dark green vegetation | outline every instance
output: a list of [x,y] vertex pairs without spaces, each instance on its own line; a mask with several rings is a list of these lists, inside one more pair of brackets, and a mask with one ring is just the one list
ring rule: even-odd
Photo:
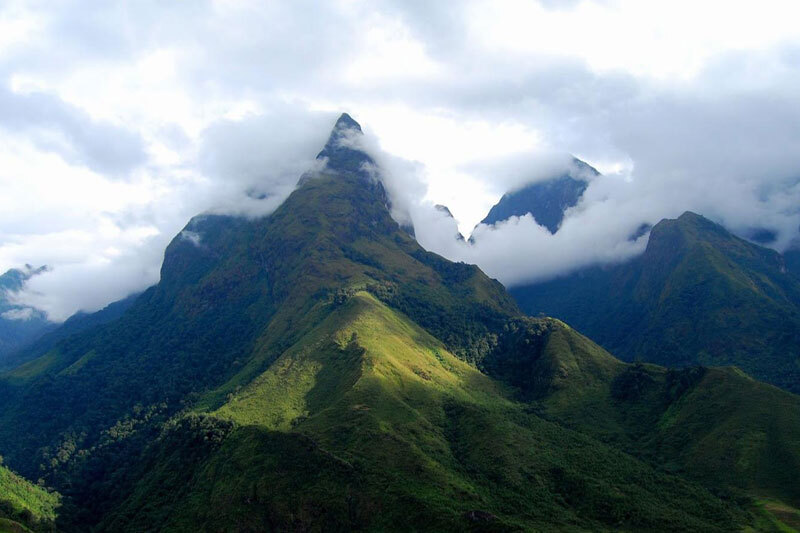
[[[65,496],[57,524],[66,531],[385,530],[733,531],[750,527],[778,532],[778,517],[753,497],[792,512],[798,498],[784,479],[797,473],[797,397],[757,384],[748,398],[765,406],[764,421],[733,417],[717,433],[701,434],[679,402],[699,390],[718,391],[696,416],[723,416],[732,398],[723,389],[699,387],[695,380],[662,401],[687,416],[675,419],[676,431],[704,447],[729,438],[729,432],[755,432],[772,427],[763,442],[784,455],[764,455],[759,477],[738,464],[752,457],[736,446],[719,459],[733,462],[742,474],[730,478],[707,476],[675,444],[674,467],[664,468],[658,448],[639,438],[633,416],[642,409],[642,421],[659,420],[661,404],[645,399],[670,389],[666,370],[648,367],[655,385],[642,396],[608,420],[614,431],[599,433],[582,422],[617,407],[617,388],[629,368],[557,320],[524,318],[501,285],[473,266],[453,263],[425,251],[390,217],[384,188],[360,167],[368,156],[334,145],[352,119],[343,116],[322,156],[330,158],[327,170],[305,177],[296,191],[271,216],[254,220],[215,216],[196,217],[186,228],[201,240],[177,236],[166,251],[160,284],[143,293],[121,317],[43,346],[40,356],[0,376],[0,450],[17,470],[32,479],[43,478]],[[752,381],[734,372],[732,390]],[[785,419],[767,409],[787,411]]]
[[696,214],[686,213],[676,220],[663,220],[653,228],[645,254],[623,264],[590,268],[552,281],[511,289],[512,293],[525,311],[531,314],[543,313],[563,319],[615,354],[629,361],[640,360],[675,367],[699,364],[717,366],[734,365],[755,377],[794,392],[800,392],[800,281],[788,273],[783,259],[778,253],[737,238],[718,225]]
[[564,217],[564,213],[567,209],[576,205],[588,185],[585,176],[595,176],[599,173],[592,167],[582,161],[573,158],[574,172],[561,176],[527,185],[521,189],[505,194],[495,206],[493,206],[481,223],[491,225],[508,219],[513,216],[521,216],[530,213],[539,225],[546,227],[552,233],[556,233]]
[[110,304],[104,308],[94,313],[77,312],[55,329],[47,329],[39,334],[38,338],[31,340],[28,345],[11,354],[4,360],[0,360],[0,370],[7,370],[18,366],[50,350],[60,341],[87,329],[113,321],[121,317],[128,308],[135,302],[139,295],[135,294],[124,299]]
[[12,532],[45,531],[54,531],[56,514],[60,501],[59,496],[31,483],[12,472],[2,465],[2,460],[0,460],[0,533]]
[[725,487],[765,498],[776,498],[800,508],[800,397],[754,380],[733,367],[668,369],[651,364],[623,363],[589,340],[556,319],[528,319],[511,322],[501,358],[494,363],[493,373],[508,372],[507,378],[536,406],[544,417],[581,431],[654,464],[669,472],[683,475],[712,487]]
[[793,247],[784,252],[784,258],[786,265],[787,271],[791,274],[800,279],[800,249]]
[[[357,528],[459,530],[471,527],[470,512],[486,519],[491,529],[543,528],[556,525],[566,529],[595,530],[620,525],[642,529],[729,529],[747,516],[729,502],[721,502],[699,486],[656,472],[649,466],[593,440],[527,413],[525,405],[512,401],[503,387],[451,354],[436,339],[367,292],[359,292],[334,307],[325,319],[279,357],[267,371],[227,398],[212,413],[216,418],[233,423],[232,430],[217,421],[221,435],[230,431],[219,446],[208,445],[198,462],[195,449],[183,450],[181,442],[201,442],[181,434],[164,437],[136,490],[102,525],[109,530],[125,530],[129,517],[136,516],[136,527],[153,528],[163,524],[177,530],[222,529],[232,523],[243,530],[319,527],[348,530]],[[169,495],[171,507],[153,510],[152,497],[155,490]]]
[[8,293],[19,291],[30,277],[44,271],[45,267],[34,269],[28,265],[27,270],[11,269],[0,276],[0,369],[8,357],[46,332],[55,328],[57,326],[49,321],[43,312],[15,304],[10,300]]

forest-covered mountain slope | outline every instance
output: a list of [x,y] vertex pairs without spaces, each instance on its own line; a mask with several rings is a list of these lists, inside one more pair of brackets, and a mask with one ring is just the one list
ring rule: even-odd
[[18,291],[22,289],[26,281],[32,277],[45,271],[45,267],[36,268],[26,265],[25,269],[11,269],[0,276],[0,369],[10,356],[45,333],[54,329],[56,325],[48,320],[46,315],[42,311],[16,303],[11,296]]
[[517,387],[521,396],[536,406],[544,417],[585,433],[674,473],[679,473],[711,487],[733,489],[767,498],[775,498],[800,508],[800,486],[795,482],[800,476],[800,397],[753,379],[734,367],[668,369],[654,365],[619,361],[593,342],[559,320],[526,318],[512,322],[490,372]]
[[521,188],[504,194],[497,204],[493,206],[481,223],[488,225],[493,225],[508,219],[513,216],[522,216],[530,213],[536,222],[552,233],[557,231],[563,219],[566,210],[578,203],[588,185],[588,179],[599,174],[595,168],[573,157],[571,164],[572,169],[568,173],[532,183]]
[[[574,385],[581,391],[612,384],[625,366],[570,328],[552,320],[525,318],[502,286],[473,266],[451,262],[424,250],[391,217],[384,187],[362,166],[370,157],[340,142],[361,131],[346,114],[340,119],[320,157],[328,161],[325,170],[305,176],[283,205],[269,216],[253,219],[206,215],[194,218],[166,249],[160,283],[142,294],[119,318],[63,338],[30,361],[0,375],[0,450],[14,469],[32,479],[41,477],[64,495],[56,525],[67,531],[219,531],[436,529],[441,530],[686,531],[779,530],[752,500],[774,472],[750,486],[701,476],[690,469],[669,473],[638,448],[595,434],[542,403]],[[792,422],[775,418],[781,435],[795,435]],[[782,505],[794,505],[793,492],[773,493]],[[539,342],[523,333],[529,328],[551,332]],[[751,431],[744,418],[732,425],[734,431]],[[565,343],[595,355],[556,349]],[[547,353],[552,356],[551,371],[541,371]],[[762,400],[778,409],[785,397]],[[726,403],[710,402],[708,411],[726,409]],[[576,402],[576,417],[590,411]]]
[[562,319],[618,356],[628,361],[639,360],[671,367],[694,365],[718,366],[735,365],[754,377],[794,392],[800,392],[800,281],[788,273],[782,256],[774,251],[743,240],[702,216],[687,212],[677,219],[660,221],[652,230],[646,250],[642,255],[622,264],[588,268],[550,281],[512,288],[511,292],[525,311],[531,314],[542,313]]
[[135,302],[139,295],[135,294],[112,303],[100,310],[91,313],[79,311],[57,326],[53,323],[52,327],[40,332],[37,338],[32,339],[29,344],[8,355],[4,360],[0,360],[0,371],[8,370],[21,365],[53,348],[59,341],[88,329],[116,320],[121,317],[128,308]]
[[60,501],[59,495],[36,485],[19,476],[5,467],[0,458],[0,533],[22,533],[32,531],[38,531],[47,532],[55,530],[55,521]]

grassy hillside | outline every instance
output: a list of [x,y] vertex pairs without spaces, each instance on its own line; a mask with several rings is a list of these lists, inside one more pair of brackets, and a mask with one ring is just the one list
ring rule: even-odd
[[653,227],[645,254],[623,264],[590,268],[559,279],[510,290],[521,306],[528,314],[544,313],[564,320],[625,360],[639,360],[672,367],[696,365],[716,366],[735,365],[756,378],[795,392],[800,392],[800,282],[786,271],[782,257],[774,251],[749,243],[732,235],[720,226],[698,215],[687,213],[676,220],[665,220]]
[[58,508],[60,503],[59,495],[33,484],[4,467],[0,460],[0,532],[53,531]]
[[800,508],[800,429],[800,397],[754,380],[735,368],[692,368],[673,370],[647,364],[626,364],[615,359],[597,345],[559,321],[548,319],[517,320],[513,335],[506,336],[506,344],[498,361],[487,361],[489,371],[495,375],[507,368],[514,369],[511,381],[542,416],[589,435],[655,465],[660,469],[693,479],[714,490],[783,502],[788,507]]
[[[512,400],[507,389],[448,352],[442,343],[367,292],[359,292],[338,305],[320,324],[286,351],[267,371],[227,399],[212,415],[234,425],[217,449],[208,452],[200,464],[187,465],[180,452],[160,447],[156,468],[150,469],[134,493],[103,525],[109,529],[124,530],[130,516],[137,516],[136,529],[165,521],[169,530],[223,529],[234,523],[238,529],[317,529],[322,522],[330,529],[427,529],[459,531],[472,528],[507,530],[555,528],[578,531],[619,530],[728,530],[750,519],[746,512],[679,478],[658,473],[645,464],[593,440],[528,414],[524,405]],[[152,508],[153,491],[172,493],[171,486],[178,490],[171,512]]]
[[325,302],[343,300],[363,288],[411,315],[417,323],[440,335],[448,350],[466,360],[480,360],[491,349],[493,337],[507,316],[520,312],[501,286],[472,265],[454,264],[423,250],[390,216],[383,186],[357,167],[350,168],[346,150],[335,154],[342,165],[305,178],[302,184],[272,216],[252,220],[219,216],[197,216],[185,228],[200,240],[178,235],[166,250],[160,283],[142,294],[118,319],[63,338],[26,364],[0,375],[0,450],[17,470],[31,477],[41,477],[63,489],[80,520],[96,520],[107,509],[101,500],[113,496],[91,488],[101,479],[124,475],[126,454],[135,454],[168,418],[198,403],[218,404],[265,371],[284,352],[325,319],[329,312]]
[[[637,429],[609,417],[609,428],[623,435],[616,441],[592,433],[548,408],[573,403],[577,418],[591,415],[577,399],[600,397],[627,367],[557,320],[526,320],[501,285],[473,266],[451,262],[425,251],[391,218],[384,187],[360,166],[368,156],[340,146],[326,147],[327,169],[304,177],[295,192],[270,216],[257,219],[197,216],[166,250],[160,283],[142,294],[118,319],[63,337],[25,364],[0,375],[0,450],[18,471],[32,478],[42,477],[65,495],[57,524],[66,531],[343,530],[347,529],[725,531],[754,527],[769,531],[775,527],[744,493],[714,492],[724,485],[691,473],[679,476],[664,471],[635,446],[624,447]],[[793,449],[791,421],[776,420],[779,445]],[[769,470],[756,486],[782,485],[781,473]],[[764,492],[780,505],[792,505],[784,491]],[[724,412],[725,404],[710,402],[707,413]],[[738,432],[752,427],[732,425]]]

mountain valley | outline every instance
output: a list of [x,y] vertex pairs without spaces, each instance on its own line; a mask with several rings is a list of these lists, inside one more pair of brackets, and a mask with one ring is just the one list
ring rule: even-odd
[[[273,214],[258,218],[205,214],[194,217],[166,248],[159,283],[143,293],[61,327],[31,344],[14,366],[0,372],[0,452],[11,471],[0,466],[0,482],[20,485],[25,505],[0,495],[8,510],[1,518],[21,531],[281,531],[420,530],[457,531],[787,531],[800,514],[800,396],[755,380],[751,375],[795,392],[798,341],[792,327],[800,283],[781,276],[780,255],[736,238],[693,213],[653,227],[647,252],[630,265],[596,270],[570,285],[564,279],[510,292],[473,265],[455,263],[422,248],[391,216],[390,199],[381,181],[364,168],[373,158],[344,140],[360,135],[361,127],[347,114],[340,117],[318,158],[326,166],[303,176],[294,192]],[[593,307],[610,289],[622,295],[613,309]],[[730,312],[730,307],[760,318],[750,324]],[[687,323],[710,331],[691,337]],[[698,290],[708,305],[697,310]],[[732,341],[713,351],[721,336]]]

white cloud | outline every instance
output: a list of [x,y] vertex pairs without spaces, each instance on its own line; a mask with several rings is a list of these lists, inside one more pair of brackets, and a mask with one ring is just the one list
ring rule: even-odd
[[12,320],[25,321],[30,320],[33,316],[35,312],[34,308],[27,307],[23,308],[12,309],[0,314],[0,318],[1,317],[7,320]]
[[618,70],[660,78],[692,78],[716,55],[731,50],[763,49],[797,38],[797,27],[794,21],[800,14],[800,6],[792,0],[768,0],[756,3],[719,0],[654,2],[635,0],[585,1],[573,3],[566,9],[552,9],[547,6],[523,0],[476,1],[469,18],[471,34],[486,47],[519,55],[542,54],[579,58],[599,72]]
[[428,56],[422,43],[412,37],[408,28],[397,20],[388,19],[377,14],[373,14],[364,33],[363,52],[355,57],[353,61],[344,70],[344,81],[355,86],[379,83],[386,84],[395,80],[426,79],[439,75],[441,67]]
[[53,95],[42,93],[21,94],[0,88],[0,126],[19,135],[26,135],[41,151],[58,153],[66,161],[85,166],[111,177],[126,174],[145,161],[144,142],[137,133],[107,122],[93,120],[85,111],[70,105]]
[[181,238],[190,242],[196,246],[201,246],[202,236],[201,234],[187,229],[183,229],[179,234]]
[[[192,216],[205,212],[260,216],[270,213],[288,196],[301,174],[319,163],[314,160],[335,117],[326,112],[311,112],[286,104],[273,111],[233,121],[224,118],[205,129],[195,154],[175,166],[147,168],[127,181],[107,180],[88,169],[75,168],[54,155],[41,157],[30,144],[18,143],[14,155],[0,152],[0,183],[10,194],[0,199],[0,223],[9,230],[0,231],[0,265],[14,266],[26,262],[51,265],[52,269],[27,282],[25,290],[16,296],[16,302],[46,311],[52,320],[62,320],[79,310],[93,311],[157,282],[164,248]],[[193,240],[193,236],[184,232],[183,237]]]
[[[779,0],[760,2],[638,2],[631,0],[543,2],[469,0],[463,4],[356,0],[279,2],[88,3],[82,0],[43,4],[18,0],[0,6],[0,115],[0,270],[27,263],[51,265],[53,270],[31,282],[24,300],[60,319],[78,309],[93,309],[157,281],[164,246],[197,212],[234,212],[254,217],[278,206],[321,147],[337,112],[348,111],[362,123],[397,205],[414,220],[421,243],[452,258],[475,262],[508,284],[550,275],[593,261],[620,260],[642,248],[626,238],[639,224],[693,209],[741,231],[758,225],[778,230],[777,248],[797,236],[800,165],[800,36],[796,2]],[[556,236],[545,233],[524,216],[484,235],[473,248],[455,240],[454,222],[432,205],[447,204],[467,234],[505,191],[545,175],[553,162],[568,152],[592,164],[607,175],[594,181]]]

